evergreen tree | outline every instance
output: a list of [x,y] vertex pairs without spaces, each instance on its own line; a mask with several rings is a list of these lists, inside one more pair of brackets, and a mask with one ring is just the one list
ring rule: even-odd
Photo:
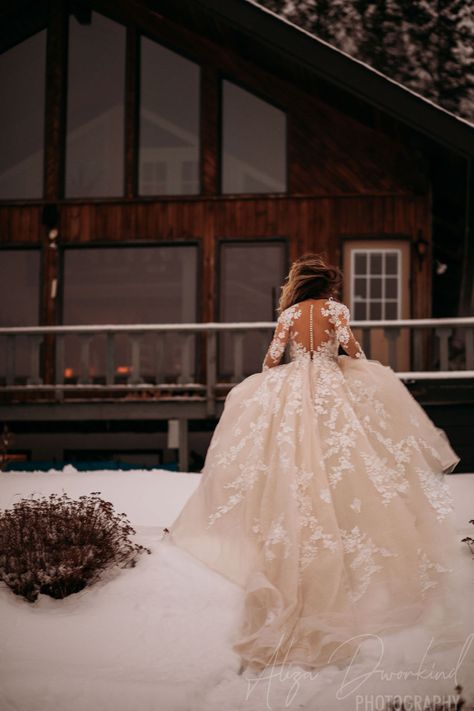
[[453,112],[474,122],[474,21],[471,4],[463,0],[302,0],[260,0],[263,4],[341,50],[366,63],[398,82]]

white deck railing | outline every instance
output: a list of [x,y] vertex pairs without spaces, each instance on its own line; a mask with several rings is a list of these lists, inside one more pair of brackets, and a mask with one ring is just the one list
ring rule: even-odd
[[[165,390],[168,395],[206,398],[212,411],[217,390],[240,381],[248,373],[244,370],[245,338],[253,334],[252,352],[256,365],[252,371],[259,370],[276,322],[226,323],[208,323],[72,325],[0,328],[0,347],[5,355],[0,368],[0,388],[3,392],[53,390],[61,400],[66,392],[86,390],[94,392],[94,397],[106,391],[148,389]],[[351,321],[351,329],[360,329],[362,334],[360,340],[367,357],[371,357],[371,333],[373,329],[381,330],[388,343],[389,364],[403,380],[474,378],[474,317],[453,318]],[[397,371],[397,342],[403,327],[410,330],[410,361],[413,370]],[[55,372],[51,382],[46,382],[40,366],[40,351],[47,336],[53,341]],[[91,374],[91,342],[101,337],[105,338],[102,373]],[[125,335],[130,345],[129,363],[121,377],[117,372],[117,337]],[[80,342],[75,355],[78,367],[70,378],[65,363],[65,338],[77,337]],[[231,338],[231,344],[227,343],[227,358],[232,364],[228,373],[219,372],[217,360],[218,337],[225,334]],[[17,373],[18,339],[27,339],[23,354],[29,364],[22,376]],[[146,344],[149,365],[143,369],[143,338],[154,334],[153,356],[150,362],[150,343]],[[174,339],[173,350],[178,367],[170,377],[169,366],[170,339]]]

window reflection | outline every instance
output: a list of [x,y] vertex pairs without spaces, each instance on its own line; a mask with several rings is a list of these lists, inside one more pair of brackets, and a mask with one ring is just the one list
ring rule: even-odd
[[[35,326],[39,325],[40,273],[40,249],[0,249],[0,326],[5,327]],[[15,361],[15,382],[25,384],[31,369],[29,343],[32,343],[25,337],[15,339],[16,346]],[[6,367],[6,338],[2,336],[0,340],[0,381],[5,383]]]
[[153,41],[142,36],[141,45],[139,189],[141,195],[179,194],[199,194],[199,66],[193,62]]
[[[276,309],[285,272],[286,262],[286,252],[284,242],[267,241],[222,242],[220,260],[220,322],[277,321]],[[271,341],[272,331],[266,334],[248,333],[244,338],[243,358],[244,374],[260,371],[265,351]],[[219,340],[219,369],[221,376],[227,377],[233,375],[234,365],[234,353],[232,337],[224,333]]]
[[125,27],[93,11],[91,24],[81,24],[71,15],[69,25],[68,89],[67,116],[66,177],[66,197],[86,197],[119,196],[123,195],[124,125]]
[[[134,324],[195,322],[197,317],[196,307],[197,271],[197,247],[193,245],[177,246],[66,248],[64,256],[64,269],[63,324]],[[168,335],[158,343],[156,335],[147,333],[142,340],[140,369],[143,375],[153,381],[162,365],[162,374],[172,381],[182,373],[182,338],[176,335]],[[131,343],[123,333],[116,336],[115,382],[126,382],[132,368]],[[105,335],[91,341],[89,376],[97,382],[103,382],[106,368],[106,350]],[[78,377],[80,368],[80,350],[78,337],[67,337],[66,342],[64,368],[66,377],[73,381]],[[194,343],[191,348],[190,359],[194,364]]]
[[0,164],[0,199],[42,198],[43,193],[43,147],[45,96],[45,76],[46,30],[40,32],[0,55],[1,111]]
[[286,114],[260,98],[228,81],[224,80],[223,85],[222,129],[223,133],[222,152],[222,193],[255,193],[284,192],[286,188]]

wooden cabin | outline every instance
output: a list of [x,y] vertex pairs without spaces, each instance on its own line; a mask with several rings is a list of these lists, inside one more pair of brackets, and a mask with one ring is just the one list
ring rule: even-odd
[[[345,272],[343,298],[355,322],[473,315],[474,233],[472,157],[474,153],[474,127],[248,0],[70,0],[19,0],[0,12],[0,72],[2,91],[0,170],[0,327],[36,326],[274,321],[279,288],[292,260],[306,251],[323,252]],[[399,371],[430,367],[429,347],[421,358],[407,329],[390,342],[375,324],[368,335],[372,356],[387,363],[394,347]],[[3,394],[0,418],[10,423],[27,450],[27,422],[44,422],[44,413],[24,405],[39,400],[29,392],[18,402]],[[34,382],[54,384],[58,352],[54,336],[42,339]],[[171,384],[179,377],[182,355],[176,334],[168,335],[162,376]],[[82,365],[77,341],[66,337],[61,361],[63,377],[73,383]],[[107,340],[98,338],[86,348],[90,378],[101,375],[107,355]],[[114,383],[130,375],[130,348],[124,334],[117,334]],[[260,369],[263,345],[253,333],[243,350],[242,375]],[[231,371],[232,349],[228,334],[219,335],[217,375],[226,381]],[[59,408],[45,418],[61,440],[60,427],[86,418]],[[36,357],[17,338],[15,384]],[[142,372],[153,369],[157,352],[146,333],[139,354]],[[189,354],[198,371],[205,367],[205,352],[193,340]],[[209,438],[216,420],[202,418],[201,431]],[[0,382],[12,355],[0,352]],[[158,430],[164,436],[166,422],[159,421]]]

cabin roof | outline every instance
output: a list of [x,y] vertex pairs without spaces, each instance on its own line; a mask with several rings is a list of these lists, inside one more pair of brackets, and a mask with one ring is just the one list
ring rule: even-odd
[[222,23],[252,38],[274,56],[278,55],[298,65],[303,69],[383,111],[457,153],[466,156],[474,156],[474,125],[443,108],[362,62],[343,52],[282,17],[251,0],[151,0],[150,6],[168,16],[183,21],[190,18],[199,26],[205,18],[215,27]]

